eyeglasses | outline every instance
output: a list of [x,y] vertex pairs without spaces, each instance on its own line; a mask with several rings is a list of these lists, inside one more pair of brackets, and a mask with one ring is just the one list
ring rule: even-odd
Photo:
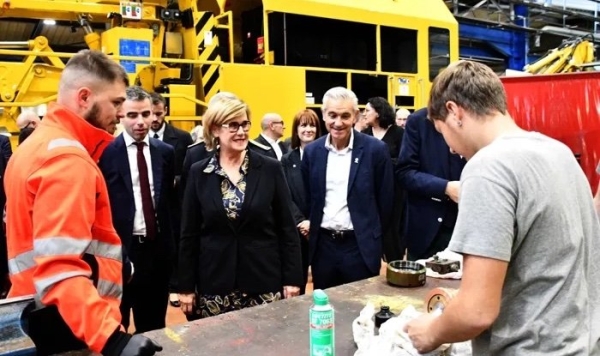
[[148,109],[148,111],[136,112],[128,112],[126,113],[126,117],[131,119],[135,119],[139,116],[141,115],[143,118],[147,118],[151,116],[153,114],[151,110],[150,112]]
[[251,122],[249,121],[244,121],[242,122],[229,122],[231,123],[220,125],[224,128],[229,129],[229,132],[234,133],[238,132],[240,127],[241,127],[244,132],[248,132],[249,131],[251,126]]

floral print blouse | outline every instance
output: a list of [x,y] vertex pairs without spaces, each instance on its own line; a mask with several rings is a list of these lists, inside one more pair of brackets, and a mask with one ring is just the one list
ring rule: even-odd
[[218,152],[211,159],[204,171],[206,173],[214,173],[222,177],[221,186],[222,199],[224,208],[229,219],[233,221],[239,218],[240,213],[244,199],[246,187],[246,177],[248,169],[248,154],[246,154],[240,168],[241,179],[236,183],[231,181],[222,167],[219,165]]

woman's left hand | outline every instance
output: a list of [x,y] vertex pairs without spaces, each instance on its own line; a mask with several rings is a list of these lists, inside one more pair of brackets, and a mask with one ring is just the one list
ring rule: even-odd
[[284,299],[286,299],[291,298],[299,295],[300,292],[300,288],[295,286],[285,286],[283,287]]

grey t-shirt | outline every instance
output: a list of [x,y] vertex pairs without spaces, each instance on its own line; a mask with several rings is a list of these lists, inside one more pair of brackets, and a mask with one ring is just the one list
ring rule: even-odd
[[572,152],[562,143],[537,133],[520,133],[499,138],[476,154],[467,164],[462,173],[458,218],[449,248],[455,252],[492,258],[509,262],[503,289],[500,313],[493,325],[472,342],[474,355],[600,355],[600,261],[596,255],[600,252],[600,226],[594,208],[589,184]]

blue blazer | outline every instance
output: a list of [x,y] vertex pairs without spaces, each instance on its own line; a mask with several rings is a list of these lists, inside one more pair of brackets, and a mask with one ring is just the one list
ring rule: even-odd
[[438,133],[433,124],[427,117],[427,109],[420,109],[408,117],[395,175],[402,186],[407,192],[407,199],[405,233],[408,249],[413,254],[418,255],[425,253],[437,234],[449,207],[457,205],[444,194],[448,181],[458,181],[466,161],[456,154],[452,154],[442,135]]
[[[383,232],[389,226],[393,204],[393,171],[391,159],[386,144],[370,136],[354,131],[354,139],[352,153],[352,162],[349,177],[347,198],[348,206],[357,241],[362,257],[371,272],[378,273],[381,265]],[[325,146],[327,135],[318,139],[306,146],[301,164],[301,168],[306,188],[308,210],[304,214],[309,217],[310,222],[309,257],[311,262],[315,252],[325,203],[326,181],[326,169],[329,152]]]
[[[122,133],[111,143],[107,147],[100,158],[99,166],[105,178],[108,190],[114,227],[122,242],[124,254],[124,261],[128,260],[127,250],[129,251],[132,243],[133,225],[135,207],[128,155]],[[155,208],[158,224],[158,238],[164,245],[165,257],[172,257],[175,252],[174,248],[170,213],[175,202],[174,189],[174,149],[169,145],[157,139],[150,138],[150,151],[153,177]]]

